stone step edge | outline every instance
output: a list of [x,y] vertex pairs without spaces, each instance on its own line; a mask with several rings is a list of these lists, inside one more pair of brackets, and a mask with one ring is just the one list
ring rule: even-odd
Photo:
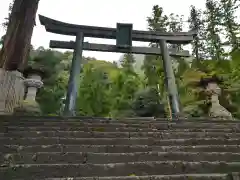
[[[103,132],[113,132],[120,129],[121,130],[125,130],[121,132],[149,132],[149,130],[152,132],[180,132],[224,132],[230,132],[228,131],[235,132],[240,132],[240,128],[229,128],[231,127],[225,128],[202,128],[200,129],[195,127],[193,128],[181,128],[183,127],[172,128],[166,129],[168,128],[162,129],[149,128],[129,127],[68,127],[50,126],[36,126],[38,127],[30,126],[8,126],[0,128],[0,132],[1,130],[6,131],[16,131],[23,131],[31,129],[33,130],[44,131],[55,130],[60,131],[62,129],[76,129],[71,131],[78,131],[88,130],[91,132],[101,132],[103,128],[108,129]],[[111,130],[109,131],[108,128],[109,129]]]
[[[65,160],[71,164],[79,163],[90,164],[105,164],[118,163],[139,162],[146,161],[150,162],[155,161],[166,161],[167,159],[165,156],[179,157],[174,159],[168,158],[168,160],[173,161],[180,161],[191,162],[197,160],[192,158],[196,156],[198,157],[197,159],[202,156],[206,158],[203,158],[199,159],[203,161],[209,157],[208,162],[216,162],[217,160],[222,161],[240,162],[239,157],[240,157],[240,153],[230,153],[232,152],[222,153],[213,152],[205,153],[199,153],[177,152],[162,152],[128,153],[90,153],[72,152],[62,153],[60,152],[56,153],[51,152],[51,153],[46,152],[44,153],[0,153],[0,159],[3,163],[2,166],[6,165],[13,161],[15,162],[11,164],[23,164],[26,159],[28,163],[37,164],[41,164],[40,161],[32,163],[36,157],[47,159],[50,155],[53,159],[49,161],[54,160],[54,163],[65,164],[66,162],[60,163],[60,159],[67,159],[71,157],[75,157],[73,161]],[[44,164],[53,164],[47,160],[43,162],[44,161],[39,160]],[[98,160],[96,161],[91,158],[101,158],[101,161]],[[109,158],[108,161],[103,160],[102,158]],[[28,161],[30,157],[33,161]],[[211,156],[213,156],[216,158],[211,159]],[[126,158],[130,158],[132,160],[127,160]],[[141,155],[142,157],[144,159],[141,159]],[[238,161],[235,160],[238,159]],[[1,168],[1,163],[0,166]]]
[[1,168],[27,168],[39,166],[43,166],[47,167],[54,166],[100,166],[98,167],[107,166],[117,166],[132,165],[151,164],[168,164],[173,165],[174,163],[177,164],[187,165],[206,164],[216,165],[220,164],[233,165],[239,165],[240,167],[240,162],[222,161],[141,161],[143,162],[137,161],[139,162],[132,162],[114,163],[97,164],[89,163],[81,164],[83,163],[74,163],[68,164],[70,163],[64,164],[65,163],[59,164],[16,164],[10,164],[6,166],[4,164],[4,167],[0,167]]
[[[123,170],[127,167],[132,169],[127,173],[130,174],[134,172],[132,168],[140,167],[144,167],[144,166],[149,169],[154,169],[158,168],[162,166],[168,169],[169,172],[167,174],[180,174],[181,172],[179,168],[188,168],[193,169],[193,173],[195,173],[194,166],[195,168],[200,167],[204,169],[204,168],[208,167],[212,169],[213,168],[225,167],[229,169],[228,172],[223,170],[222,173],[225,173],[239,171],[235,169],[237,168],[236,167],[240,168],[240,162],[235,162],[217,161],[213,162],[203,161],[196,162],[174,161],[154,161],[148,162],[144,161],[146,162],[138,162],[118,163],[96,164],[85,163],[85,164],[80,163],[74,164],[56,164],[58,163],[52,164],[15,164],[1,165],[0,168],[0,172],[2,173],[10,171],[15,171],[15,173],[17,173],[19,169],[22,173],[23,172],[25,168],[27,172],[28,170],[30,173],[32,169],[36,171],[36,168],[41,170],[54,169],[62,170],[67,168],[68,169],[85,168],[89,169],[102,170],[104,169],[104,172],[100,174],[102,177],[107,176],[122,176],[126,175],[126,173],[122,174],[122,173],[118,174],[120,173],[115,174],[115,172],[109,174],[105,174],[111,169],[115,169],[113,170],[119,169]],[[61,175],[62,177],[66,176],[68,177],[72,175],[68,171],[66,175],[63,171],[64,175],[62,173]],[[178,167],[175,173],[171,173],[173,172],[169,170],[174,167]],[[209,172],[205,171],[205,173],[220,173],[221,171],[220,172],[212,171],[214,172],[209,171]],[[85,176],[91,177],[90,175],[85,173],[86,174],[82,177],[87,177]],[[91,176],[97,176],[99,175],[95,173],[96,174]],[[51,178],[52,175],[47,176]],[[155,175],[155,173],[153,174],[150,173],[151,175]],[[203,171],[199,171],[200,174]],[[40,176],[41,178],[45,176]],[[139,172],[135,173],[139,174]],[[164,173],[161,175],[165,174],[167,173]],[[77,174],[74,176],[78,176]],[[106,168],[106,173],[105,171]]]
[[230,129],[234,129],[239,130],[240,128],[240,123],[239,125],[233,124],[185,124],[129,124],[104,124],[106,123],[99,124],[95,123],[83,124],[66,124],[62,123],[62,124],[58,123],[54,124],[49,123],[49,124],[21,124],[2,124],[0,123],[1,128],[0,129],[28,129],[26,128],[33,129],[78,129],[76,130],[83,129],[112,129],[136,129],[134,130],[141,129],[146,129],[151,130],[149,129],[156,130],[168,130],[173,129],[171,130],[178,129],[199,129],[197,128],[206,129],[226,129],[224,128]]
[[74,130],[54,130],[40,131],[42,130],[36,131],[31,130],[29,131],[22,131],[14,130],[14,131],[3,133],[5,132],[0,132],[0,134],[5,134],[5,135],[13,133],[17,134],[18,133],[37,133],[35,134],[44,133],[78,133],[93,134],[91,133],[100,134],[137,134],[180,134],[178,133],[183,134],[220,134],[240,134],[240,132],[231,132],[225,133],[227,132],[209,131],[191,131],[173,130],[153,131],[149,131],[145,132],[143,131],[127,132],[109,131],[104,132],[98,131],[86,131],[78,130],[80,131]]
[[217,122],[213,121],[199,122],[194,122],[184,121],[180,122],[154,121],[148,121],[144,122],[140,121],[141,122],[135,121],[118,121],[114,122],[108,121],[82,121],[28,121],[20,120],[18,121],[1,121],[0,124],[3,126],[23,125],[39,126],[42,125],[42,126],[47,125],[52,125],[52,126],[56,124],[64,125],[65,124],[69,126],[72,125],[79,125],[84,126],[82,125],[88,126],[86,125],[98,126],[102,125],[117,126],[121,127],[126,126],[130,126],[128,127],[134,126],[147,127],[148,125],[157,126],[167,126],[177,126],[177,125],[193,127],[206,126],[210,124],[216,126],[227,125],[231,126],[230,125],[234,126],[234,125],[238,126],[240,125],[240,121],[228,122]]
[[72,155],[76,154],[86,156],[90,155],[111,156],[122,156],[122,155],[126,156],[130,156],[149,155],[166,155],[171,154],[182,155],[187,155],[191,156],[196,155],[234,155],[239,155],[240,157],[240,151],[239,153],[229,152],[191,152],[173,151],[168,152],[160,151],[151,151],[147,152],[139,152],[121,153],[107,153],[83,152],[27,152],[9,153],[1,153],[0,151],[0,157],[1,155],[3,156],[20,155],[53,155],[51,154],[58,155]]
[[69,147],[67,146],[74,147],[84,147],[82,148],[91,147],[95,147],[99,148],[104,147],[111,147],[109,148],[116,147],[116,148],[123,147],[127,147],[131,148],[138,147],[146,148],[150,147],[151,148],[160,147],[164,149],[165,148],[174,148],[178,147],[185,148],[195,148],[193,149],[200,148],[205,148],[222,147],[227,147],[225,148],[234,147],[239,147],[240,149],[240,144],[232,145],[193,145],[195,146],[187,145],[186,146],[182,145],[170,146],[172,145],[167,146],[155,145],[151,146],[147,145],[73,145],[58,144],[48,145],[33,145],[27,146],[15,144],[6,144],[2,146],[4,146],[9,148],[13,147],[14,148],[20,148],[20,149],[25,147],[26,148],[43,147],[41,148],[58,147]]
[[124,118],[118,119],[120,118],[115,119],[111,118],[93,117],[78,117],[56,116],[22,116],[4,115],[0,115],[1,120],[19,121],[19,119],[27,121],[30,120],[35,121],[36,119],[40,120],[44,120],[44,119],[48,120],[52,120],[56,121],[61,120],[68,121],[66,120],[70,120],[89,121],[87,120],[94,121],[140,121],[140,122],[144,121],[148,122],[151,121],[155,122],[157,121],[174,122],[178,122],[182,121],[187,122],[217,122],[222,123],[222,122],[226,123],[227,122],[240,123],[236,120],[226,120],[219,118],[202,117],[196,118],[192,117],[188,118],[170,119],[165,118],[145,117]]
[[42,133],[51,132],[62,133],[60,132],[66,133],[64,132],[75,133],[124,133],[136,133],[143,134],[150,133],[148,134],[155,133],[161,134],[159,133],[165,134],[170,133],[168,134],[173,134],[182,133],[180,134],[191,133],[195,134],[198,133],[207,133],[226,134],[238,134],[240,133],[240,129],[227,128],[225,129],[198,129],[193,128],[191,129],[167,129],[163,130],[151,129],[144,129],[128,128],[112,129],[105,129],[104,131],[100,129],[101,130],[95,129],[89,129],[85,128],[81,129],[63,128],[53,128],[47,127],[49,128],[44,127],[42,128],[14,127],[14,129],[5,128],[1,129],[0,127],[0,134],[4,134],[5,135],[13,133],[17,133],[38,132]]
[[[6,140],[6,139],[10,140],[14,140],[18,139],[19,140],[38,140],[42,139],[42,140],[46,139],[59,140],[96,140],[98,141],[103,140],[110,140],[108,141],[115,140],[126,140],[124,141],[131,140],[148,140],[152,139],[152,140],[168,142],[176,141],[181,142],[195,140],[193,141],[202,140],[217,140],[215,141],[222,140],[229,141],[229,140],[233,141],[237,141],[240,140],[240,136],[239,138],[223,138],[225,137],[218,138],[212,137],[214,138],[208,138],[204,137],[200,138],[179,138],[167,139],[163,139],[156,137],[136,137],[124,138],[119,137],[113,138],[94,138],[96,137],[88,138],[76,138],[70,137],[72,138],[56,137],[28,137],[30,138],[22,137],[17,138],[11,137],[0,137],[0,141],[2,140]],[[141,145],[140,143],[139,145]]]
[[105,136],[108,138],[108,136],[116,138],[131,138],[138,137],[161,138],[165,136],[168,138],[171,136],[177,136],[179,139],[183,136],[190,136],[188,137],[195,136],[193,137],[198,136],[204,138],[207,136],[215,138],[220,136],[222,137],[226,137],[231,138],[233,135],[236,139],[236,137],[240,137],[240,131],[235,133],[231,132],[214,132],[205,131],[207,132],[191,131],[186,132],[176,131],[168,131],[160,132],[162,131],[141,132],[127,132],[107,131],[103,132],[97,131],[75,131],[77,130],[71,131],[67,130],[51,131],[34,131],[30,130],[32,131],[16,131],[4,132],[0,132],[0,137],[27,137],[25,136],[35,138],[37,137],[42,138],[49,137],[49,134],[52,138],[67,135],[64,137],[68,138],[75,137],[75,138],[79,138],[84,135],[85,137],[104,138],[102,137],[98,137],[98,135]]
[[[186,174],[168,175],[158,175],[140,176],[135,176],[134,174],[127,176],[123,176],[113,177],[115,176],[109,177],[75,177],[57,178],[45,178],[44,180],[128,180],[137,179],[137,180],[146,178],[151,179],[156,179],[180,178],[192,177],[193,178],[203,177],[220,178],[225,178],[229,177],[230,178],[233,176],[240,176],[240,173],[236,172],[232,172],[234,173],[225,174],[227,173],[219,174],[221,173],[215,174],[217,173],[207,174]],[[42,180],[44,179],[36,179],[38,180]]]

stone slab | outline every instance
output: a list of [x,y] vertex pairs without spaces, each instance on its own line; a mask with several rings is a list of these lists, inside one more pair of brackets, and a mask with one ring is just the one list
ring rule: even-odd
[[89,153],[87,152],[98,153],[123,153],[146,152],[156,151],[163,152],[227,152],[238,153],[240,148],[240,145],[204,145],[190,146],[192,145],[186,146],[158,146],[136,145],[63,145],[60,144],[56,145],[29,145],[25,146],[15,145],[6,145],[0,146],[0,152],[8,154],[11,153],[27,153],[50,152],[82,152]]
[[86,152],[88,153],[78,152],[52,152],[26,153],[4,154],[0,154],[0,164],[60,164],[65,164],[67,163],[72,164],[76,164],[80,163],[84,164],[88,163],[89,164],[97,164],[120,163],[138,162],[155,161],[184,161],[188,162],[199,161],[210,161],[208,162],[217,161],[236,162],[240,162],[240,153],[222,152],[158,152],[145,152],[123,153],[94,153]]
[[30,137],[34,138],[41,137],[52,137],[73,138],[131,138],[144,137],[165,139],[190,138],[238,138],[240,137],[240,133],[236,133],[216,132],[186,132],[176,131],[168,132],[164,131],[164,132],[159,131],[147,132],[101,132],[93,131],[95,132],[74,131],[10,131],[6,133],[0,133],[0,137],[10,137],[14,138],[21,137]]
[[190,173],[191,174],[221,173],[238,172],[240,168],[240,163],[234,162],[192,162],[170,161],[157,161],[155,162],[142,162],[130,163],[96,164],[47,164],[49,165],[37,164],[13,165],[10,167],[0,167],[0,175],[4,180],[17,179],[27,177],[33,179],[45,178],[52,177],[57,177],[61,178],[66,177],[93,177],[116,176],[129,176],[133,174],[137,176],[156,175],[156,174],[167,175],[171,174],[173,175]]
[[31,144],[32,145],[52,145],[56,144],[73,145],[150,145],[148,146],[155,145],[163,146],[184,145],[190,145],[194,146],[199,145],[236,145],[240,144],[240,138],[228,138],[230,139],[222,138],[199,138],[177,139],[170,139],[148,138],[62,138],[54,137],[56,138],[51,137],[39,138],[16,138],[0,137],[0,144],[7,145],[23,145],[23,146]]

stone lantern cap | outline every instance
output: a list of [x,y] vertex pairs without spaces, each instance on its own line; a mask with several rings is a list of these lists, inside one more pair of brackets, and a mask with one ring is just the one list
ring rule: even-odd
[[217,75],[213,75],[211,76],[201,77],[200,81],[198,82],[198,86],[203,87],[204,87],[204,88],[208,86],[209,83],[213,83],[220,84],[223,82],[223,78],[217,76]]
[[24,77],[29,77],[27,76],[35,74],[38,75],[42,78],[44,78],[46,76],[46,72],[44,67],[40,65],[30,65],[26,67],[23,73]]
[[45,75],[45,71],[43,66],[35,65],[30,65],[32,66],[27,66],[24,71],[23,74],[26,78],[24,81],[24,85],[27,87],[30,87],[41,88],[43,85],[42,79]]

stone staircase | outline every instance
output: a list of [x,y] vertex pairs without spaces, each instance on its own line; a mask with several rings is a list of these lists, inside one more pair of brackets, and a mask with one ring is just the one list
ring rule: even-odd
[[230,121],[195,119],[171,122],[164,120],[136,120],[132,119],[120,120],[111,120],[96,118],[78,118],[66,119],[54,117],[14,117],[0,116],[0,179],[3,180],[185,180],[240,180],[240,121]]

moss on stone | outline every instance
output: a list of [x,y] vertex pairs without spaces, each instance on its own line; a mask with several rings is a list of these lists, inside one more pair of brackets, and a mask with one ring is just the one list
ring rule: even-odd
[[91,129],[94,131],[99,132],[105,132],[105,128],[103,127],[96,127]]
[[14,109],[14,114],[17,115],[41,115],[41,112],[39,104],[35,101],[31,101],[25,100],[21,102],[20,101],[20,105]]

